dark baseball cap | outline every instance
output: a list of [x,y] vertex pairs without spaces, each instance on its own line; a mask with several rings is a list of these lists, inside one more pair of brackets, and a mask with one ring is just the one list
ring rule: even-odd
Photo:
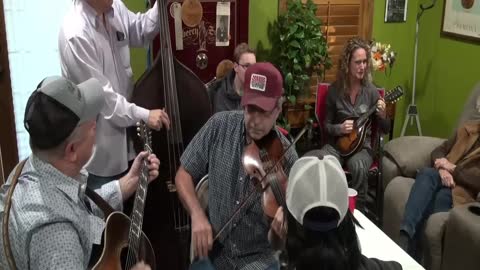
[[272,111],[274,108],[278,100],[283,95],[283,79],[280,72],[273,64],[266,62],[261,62],[249,66],[245,73],[244,91],[241,102],[242,107],[249,105],[253,105],[257,106],[265,111]]
[[52,76],[42,80],[29,98],[26,107],[24,119],[24,126],[29,133],[32,144],[39,149],[46,150],[57,146],[65,140],[73,131],[79,125],[90,120],[94,120],[102,109],[105,103],[105,95],[102,87],[98,79],[92,78],[82,83],[77,85],[65,78],[57,76]]

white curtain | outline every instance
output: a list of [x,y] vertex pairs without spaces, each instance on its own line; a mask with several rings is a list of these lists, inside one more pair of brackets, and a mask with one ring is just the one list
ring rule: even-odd
[[61,75],[57,42],[58,33],[64,16],[72,4],[73,0],[4,0],[4,8],[6,24],[8,51],[12,85],[15,119],[17,139],[20,159],[27,157],[31,153],[28,142],[29,137],[24,127],[23,122],[25,107],[28,98],[37,85],[44,77],[54,75]]

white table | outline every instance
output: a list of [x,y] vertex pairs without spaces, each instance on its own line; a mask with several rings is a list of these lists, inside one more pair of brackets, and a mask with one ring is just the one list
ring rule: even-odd
[[405,252],[392,240],[372,222],[359,211],[355,209],[354,215],[363,228],[363,229],[357,226],[356,230],[360,243],[362,254],[370,258],[375,258],[386,261],[396,261],[402,265],[403,270],[423,270],[425,269]]

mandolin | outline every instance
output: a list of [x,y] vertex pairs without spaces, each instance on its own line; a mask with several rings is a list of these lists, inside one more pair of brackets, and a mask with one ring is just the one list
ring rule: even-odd
[[[348,157],[354,154],[361,149],[364,143],[367,134],[367,130],[371,128],[372,121],[370,116],[376,111],[376,104],[364,114],[359,117],[349,117],[340,122],[342,123],[346,120],[352,120],[354,121],[352,133],[347,134],[339,137],[336,141],[336,145],[342,157]],[[404,93],[403,89],[399,86],[396,86],[394,89],[388,92],[384,99],[386,103],[395,103]]]
[[[151,243],[142,230],[144,207],[144,203],[146,200],[149,173],[147,165],[147,160],[144,159],[141,165],[140,172],[139,183],[135,195],[135,199],[132,213],[130,218],[121,212],[115,211],[107,217],[104,233],[104,247],[100,259],[93,268],[94,270],[111,269],[130,269],[137,263],[142,261],[149,265],[152,269],[156,269],[155,264],[155,255]],[[151,140],[151,132],[144,122],[137,124],[138,135],[143,140],[144,148],[149,154],[152,153]]]

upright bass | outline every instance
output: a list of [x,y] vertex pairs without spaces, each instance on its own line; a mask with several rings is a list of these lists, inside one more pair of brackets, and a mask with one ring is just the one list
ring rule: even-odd
[[[152,133],[152,145],[153,151],[160,160],[159,179],[150,184],[146,201],[143,228],[145,233],[150,240],[154,249],[157,267],[164,269],[187,269],[189,260],[190,230],[190,219],[178,198],[174,181],[175,174],[180,164],[179,159],[185,147],[212,114],[211,107],[204,83],[189,69],[178,61],[173,55],[168,22],[167,7],[168,0],[158,0],[160,32],[159,36],[160,44],[157,56],[150,70],[144,73],[135,85],[131,100],[135,104],[148,109],[154,109],[165,108],[171,120],[171,130],[162,130]],[[134,138],[135,147],[138,153],[141,149],[141,143]]]

